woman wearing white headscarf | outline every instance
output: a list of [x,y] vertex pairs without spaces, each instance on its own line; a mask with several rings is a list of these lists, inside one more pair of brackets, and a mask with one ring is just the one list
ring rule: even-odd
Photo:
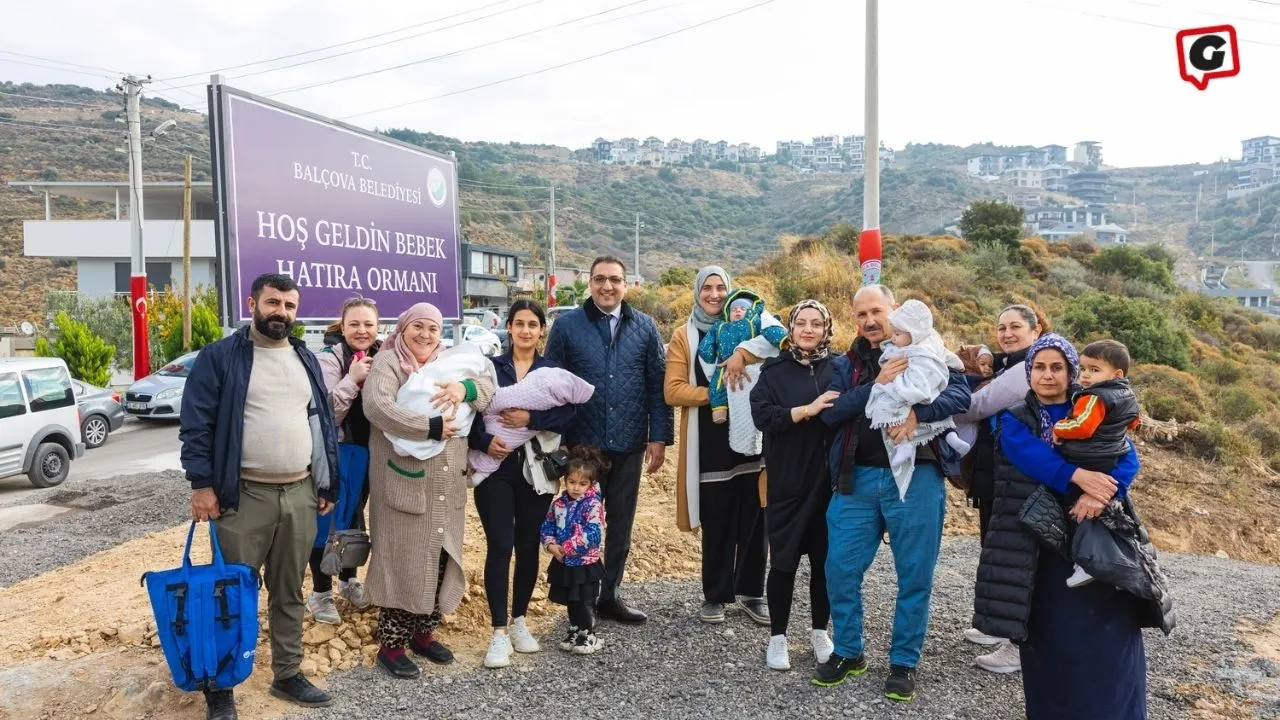
[[[697,345],[720,317],[731,290],[731,278],[723,268],[709,265],[698,272],[693,288],[694,302],[689,322],[675,331],[669,344],[664,386],[665,401],[669,405],[682,408],[680,428],[677,500],[678,527],[687,532],[701,527],[703,602],[699,615],[705,623],[724,622],[726,606],[737,605],[756,623],[769,626],[770,618],[764,596],[766,540],[759,488],[763,460],[759,454],[744,457],[729,446],[729,425],[712,422],[707,375],[697,357]],[[731,387],[744,375],[745,364],[759,363],[760,358],[741,348],[724,364]]]

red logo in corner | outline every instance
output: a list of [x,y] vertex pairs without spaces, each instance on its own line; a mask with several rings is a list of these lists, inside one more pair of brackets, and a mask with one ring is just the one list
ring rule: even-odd
[[1176,34],[1180,77],[1202,91],[1206,89],[1210,80],[1238,75],[1240,68],[1237,33],[1232,24],[1181,30]]

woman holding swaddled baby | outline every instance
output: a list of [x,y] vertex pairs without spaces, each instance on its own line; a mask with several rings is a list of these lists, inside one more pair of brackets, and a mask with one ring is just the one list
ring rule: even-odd
[[[541,649],[525,624],[525,616],[538,578],[541,525],[558,488],[553,479],[551,484],[538,488],[525,476],[526,448],[502,437],[513,433],[490,432],[483,414],[476,415],[469,438],[470,449],[484,453],[499,465],[474,488],[475,505],[485,531],[487,547],[484,574],[484,583],[494,630],[484,663],[487,668],[507,667],[512,651],[531,654]],[[536,350],[546,330],[546,317],[541,307],[531,300],[521,299],[512,303],[505,323],[510,337],[510,351],[492,359],[499,387],[504,388],[517,385],[537,369],[557,367]],[[572,423],[577,405],[570,403],[544,410],[510,408],[502,410],[497,417],[502,428],[560,433]],[[508,606],[508,580],[513,552],[515,556],[515,567]]]

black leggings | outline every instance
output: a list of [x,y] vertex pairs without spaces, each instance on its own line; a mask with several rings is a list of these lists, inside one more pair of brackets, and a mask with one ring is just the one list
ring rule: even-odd
[[[309,560],[314,592],[319,593],[330,592],[332,588],[332,577],[322,573],[321,564],[325,547],[312,548]],[[352,529],[367,530],[365,518],[365,510],[369,496],[369,482],[366,476],[360,498],[354,512],[351,525]],[[342,570],[339,576],[340,581],[347,581],[357,578],[357,569],[351,568]],[[330,521],[332,522],[334,514],[330,513]]]
[[586,630],[590,632],[594,630],[595,620],[593,609],[590,603],[581,601],[572,601],[567,604],[568,614],[570,625],[581,630]]
[[[809,590],[813,629],[826,629],[830,618],[830,603],[828,598],[825,571],[825,563],[827,556],[827,545],[825,532],[820,532],[819,526],[813,525],[806,534],[803,545],[804,554],[808,554],[810,567],[810,583]],[[767,598],[771,619],[771,635],[785,635],[791,612],[797,571],[786,571],[771,566],[767,580]],[[810,522],[823,524],[824,519],[820,517]]]
[[507,627],[508,580],[513,552],[515,556],[515,565],[510,616],[518,618],[526,615],[539,572],[539,533],[552,499],[549,495],[539,495],[522,475],[523,453],[512,453],[496,471],[475,488],[474,497],[477,511],[485,533],[487,548],[484,571],[484,583],[492,620],[492,627]]

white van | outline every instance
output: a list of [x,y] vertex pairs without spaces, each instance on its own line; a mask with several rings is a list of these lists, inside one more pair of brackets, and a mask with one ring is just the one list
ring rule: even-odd
[[33,485],[43,488],[57,486],[67,478],[72,460],[83,456],[85,448],[81,436],[79,412],[70,374],[64,361],[59,358],[15,358],[0,360],[0,479],[25,473]]

